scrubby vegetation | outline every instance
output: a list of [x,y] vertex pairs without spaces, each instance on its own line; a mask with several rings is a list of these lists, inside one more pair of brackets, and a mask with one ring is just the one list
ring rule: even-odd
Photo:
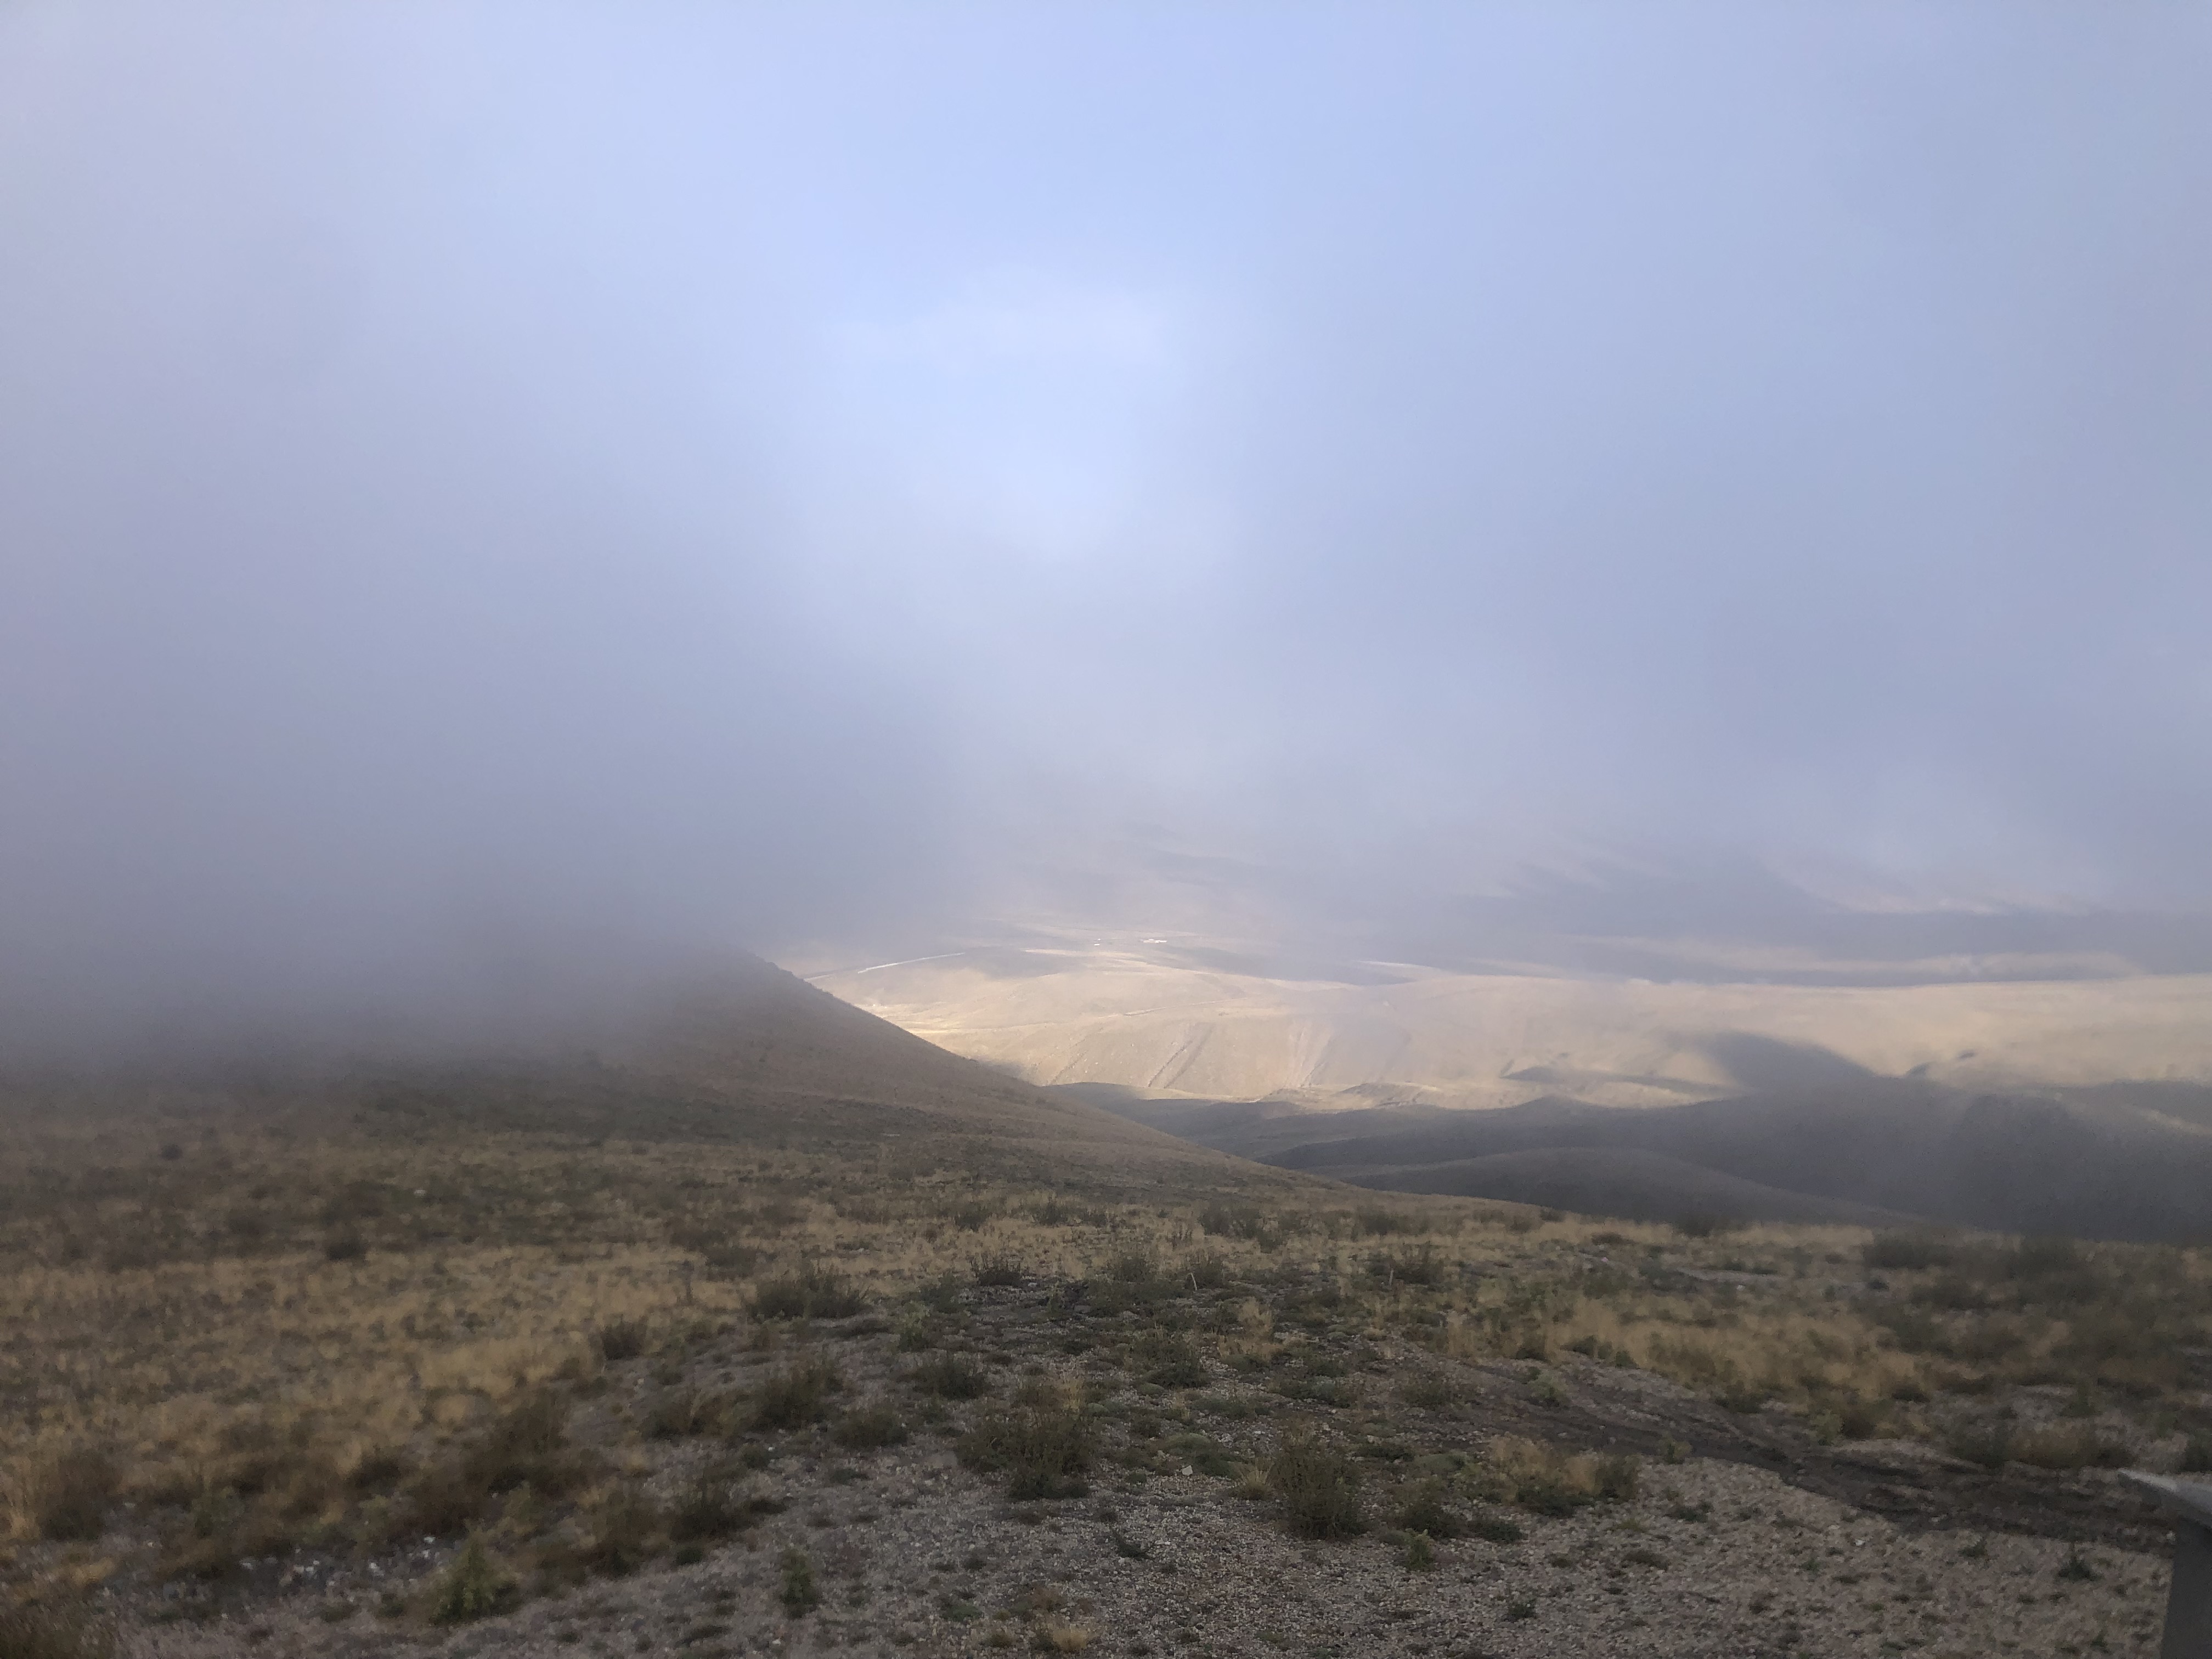
[[1045,1388],[1030,1390],[1011,1409],[989,1408],[978,1414],[972,1427],[957,1443],[960,1460],[967,1468],[1006,1477],[1007,1497],[1018,1500],[1081,1496],[1088,1488],[1085,1478],[1096,1456],[1091,1426],[1079,1404]]
[[[373,1561],[430,1539],[441,1563],[392,1617],[470,1622],[571,1584],[690,1558],[754,1531],[783,1506],[757,1483],[781,1458],[828,1469],[939,1447],[1016,1505],[1048,1504],[1170,1477],[1206,1480],[1261,1524],[1316,1541],[1382,1535],[1410,1572],[1635,1497],[1685,1446],[1668,1437],[1626,1449],[1586,1438],[1591,1379],[1643,1370],[1814,1449],[1835,1441],[1911,1438],[1967,1466],[2062,1480],[2125,1462],[2197,1470],[2212,1463],[2201,1355],[2212,1342],[2212,1261],[2197,1249],[1834,1228],[1682,1229],[1599,1223],[1458,1200],[1047,1189],[1018,1171],[986,1180],[912,1146],[906,1161],[750,1141],[605,1140],[386,1116],[314,1122],[195,1103],[170,1115],[19,1116],[0,1167],[0,1440],[13,1550],[0,1652],[100,1654],[109,1627],[82,1607],[80,1552],[99,1547],[112,1583],[149,1585],[191,1613],[251,1592],[242,1563],[300,1554]],[[783,1556],[793,1615],[820,1605],[816,1563]]]
[[1285,1439],[1267,1465],[1266,1483],[1280,1504],[1285,1523],[1298,1535],[1315,1538],[1347,1537],[1364,1531],[1367,1525],[1357,1468],[1351,1458],[1340,1450],[1303,1437]]

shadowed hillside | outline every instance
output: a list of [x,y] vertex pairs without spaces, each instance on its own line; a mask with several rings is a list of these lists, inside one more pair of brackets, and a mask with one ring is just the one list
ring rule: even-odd
[[2150,1108],[2116,1090],[2085,1090],[2076,1097],[1972,1094],[1920,1079],[1853,1076],[1841,1066],[1786,1090],[1662,1107],[1622,1109],[1553,1098],[1487,1112],[1391,1108],[1332,1114],[1289,1113],[1279,1105],[1119,1101],[1115,1107],[1147,1122],[1279,1165],[1381,1188],[1516,1200],[1594,1213],[1669,1219],[1696,1212],[1779,1220],[1854,1219],[1875,1224],[1904,1217],[2008,1231],[2133,1239],[2194,1240],[2212,1232],[2212,1133],[2182,1115],[2202,1108],[2195,1093],[2155,1091]]

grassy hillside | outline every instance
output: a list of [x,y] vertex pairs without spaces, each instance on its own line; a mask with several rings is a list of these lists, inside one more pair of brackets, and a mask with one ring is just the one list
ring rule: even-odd
[[[775,975],[754,972],[586,1056],[312,1065],[11,1085],[0,1128],[0,1653],[81,1659],[125,1644],[166,1655],[731,1653],[779,1642],[876,1650],[1406,1650],[1452,1635],[1502,1654],[1781,1649],[1836,1655],[1942,1632],[1970,1652],[2047,1634],[2138,1651],[2161,1542],[2106,1467],[2212,1462],[2212,1420],[2198,1357],[2212,1337],[2212,1272],[2199,1252],[1812,1227],[1683,1231],[1444,1197],[1378,1197],[1191,1146],[956,1060]],[[1886,1589],[1879,1613],[1838,1610],[1830,1582],[1784,1553],[1847,1522]]]

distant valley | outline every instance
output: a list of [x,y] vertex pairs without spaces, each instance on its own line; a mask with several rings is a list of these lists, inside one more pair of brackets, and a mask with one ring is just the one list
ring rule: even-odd
[[[815,983],[939,1045],[1201,1145],[1371,1188],[1512,1200],[1582,1212],[1716,1224],[1749,1219],[1947,1224],[2161,1240],[2212,1236],[2212,974],[2143,972],[2124,961],[2037,979],[2033,957],[1921,964],[1918,982],[1893,962],[1855,983],[1692,978],[1666,981],[1573,971],[1547,962],[1474,973],[1410,962],[1296,960],[1211,940],[1091,938],[981,945],[813,975]],[[1855,971],[1832,959],[1829,982]]]

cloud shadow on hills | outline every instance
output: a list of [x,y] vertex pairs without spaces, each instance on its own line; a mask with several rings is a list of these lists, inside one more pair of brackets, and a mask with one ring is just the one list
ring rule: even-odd
[[1732,1081],[1742,1088],[1760,1093],[1875,1084],[1881,1081],[1881,1075],[1820,1045],[1790,1042],[1752,1032],[1730,1031],[1699,1039],[1692,1047],[1723,1068]]

